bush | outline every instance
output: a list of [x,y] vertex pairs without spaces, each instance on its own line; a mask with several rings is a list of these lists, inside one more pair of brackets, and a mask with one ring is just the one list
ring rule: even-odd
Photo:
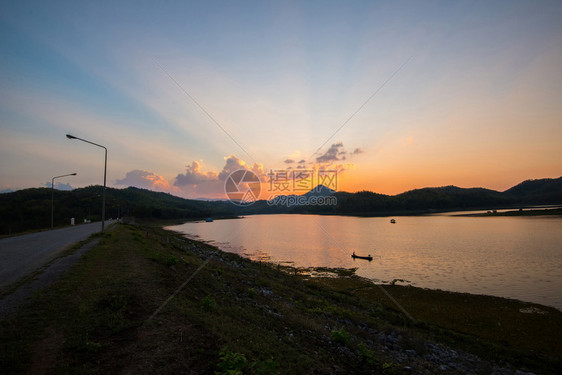
[[201,304],[204,310],[207,311],[213,311],[215,308],[216,304],[215,300],[211,297],[210,296],[206,296],[201,300]]
[[246,358],[243,354],[230,351],[225,348],[223,348],[219,354],[220,358],[218,365],[219,371],[214,372],[217,375],[239,375],[243,374],[243,371],[248,367],[248,363]]
[[331,334],[331,340],[336,343],[343,345],[347,345],[351,340],[351,335],[347,332],[342,328],[343,329],[337,330],[333,330]]
[[178,263],[178,259],[175,257],[171,255],[167,258],[166,263],[166,265],[171,266],[176,265]]
[[358,347],[360,354],[361,358],[366,362],[371,365],[373,365],[377,362],[375,355],[373,351],[369,350],[363,342],[361,342]]

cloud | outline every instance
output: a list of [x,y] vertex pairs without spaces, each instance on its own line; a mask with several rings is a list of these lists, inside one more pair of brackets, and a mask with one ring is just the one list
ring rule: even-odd
[[292,159],[286,159],[284,162],[284,163],[289,164],[296,162]]
[[346,163],[344,164],[337,164],[332,168],[338,171],[338,173],[343,173],[344,171],[351,170],[356,168],[356,165],[352,163]]
[[331,145],[324,154],[316,158],[316,162],[309,168],[320,171],[326,170],[335,171],[339,174],[349,170],[355,169],[356,165],[346,161],[356,155],[364,153],[364,151],[360,148],[355,148],[352,153],[345,150],[343,142],[339,142]]
[[[55,185],[55,189],[59,190],[68,191],[75,189],[69,184],[71,183],[66,183],[56,182]],[[49,188],[51,188],[51,182],[49,181],[43,185]]]
[[351,153],[354,155],[361,154],[365,152],[365,151],[360,148],[355,148],[355,150]]
[[133,186],[152,190],[167,191],[171,190],[171,187],[168,181],[161,176],[149,171],[143,170],[133,170],[126,173],[125,178],[116,180],[115,184],[125,186]]
[[249,169],[246,167],[246,163],[242,160],[233,155],[229,155],[229,156],[225,158],[226,161],[222,171],[218,174],[219,180],[224,181],[229,174],[237,170],[242,169]]
[[200,171],[200,165],[197,161],[193,161],[191,165],[186,166],[186,170],[185,174],[178,174],[175,179],[174,185],[179,187],[189,185],[195,185],[211,181],[217,180],[218,178],[216,173],[211,171],[204,173]]
[[178,188],[183,196],[195,198],[205,197],[214,198],[225,198],[224,182],[228,176],[233,172],[240,169],[252,170],[262,181],[265,181],[265,172],[262,164],[255,163],[251,166],[247,165],[243,160],[233,155],[225,156],[225,165],[219,173],[212,171],[202,172],[200,163],[196,161],[186,167],[186,172],[182,174],[178,174],[175,179],[173,185]]
[[263,182],[266,175],[266,174],[264,171],[263,164],[259,163],[254,163],[251,169]]
[[302,159],[297,163],[301,164],[307,162],[303,159]]
[[323,164],[328,163],[328,164],[341,159],[337,157],[342,151],[339,149],[343,149],[343,144],[344,143],[340,142],[338,143],[332,144],[330,148],[321,156],[316,158],[316,162]]
[[[316,163],[322,166],[331,165],[336,162],[346,161],[347,155],[352,156],[364,153],[364,151],[360,148],[355,148],[353,152],[347,152],[344,148],[343,142],[339,142],[331,145],[329,149],[322,155],[316,158]],[[338,164],[338,170],[342,165],[344,166],[353,165],[346,162],[346,164]],[[300,163],[305,161],[302,159]],[[344,167],[344,169],[350,169],[345,167]]]

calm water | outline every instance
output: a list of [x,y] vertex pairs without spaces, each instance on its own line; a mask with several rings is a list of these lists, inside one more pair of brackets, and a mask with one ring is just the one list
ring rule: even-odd
[[[562,309],[562,217],[457,217],[444,215],[396,217],[397,224],[389,224],[389,218],[365,218],[338,216],[298,215],[262,215],[250,216],[243,219],[219,220],[211,223],[193,222],[168,228],[184,233],[191,238],[209,241],[225,250],[255,259],[259,258],[275,262],[293,261],[296,266],[358,267],[357,274],[378,281],[390,282],[394,279],[403,279],[415,286],[506,297],[544,304]],[[360,260],[355,261],[349,256],[353,251],[361,255],[371,254],[375,259],[371,262]]]

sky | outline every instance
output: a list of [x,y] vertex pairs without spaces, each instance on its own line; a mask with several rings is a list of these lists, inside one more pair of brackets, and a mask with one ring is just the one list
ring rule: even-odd
[[335,171],[338,191],[372,191],[389,195],[428,186],[484,187],[502,191],[526,179],[560,177],[562,171],[562,1],[165,1],[125,1],[97,2],[0,0],[0,191],[49,186],[52,177],[74,172],[78,175],[57,179],[55,186],[66,189],[103,184],[104,149],[64,136],[68,133],[108,148],[107,186],[120,188],[135,186],[191,198],[225,198],[224,183],[230,173],[242,167],[255,172],[269,191],[285,170],[294,181],[295,171],[306,172],[319,183],[321,171]]

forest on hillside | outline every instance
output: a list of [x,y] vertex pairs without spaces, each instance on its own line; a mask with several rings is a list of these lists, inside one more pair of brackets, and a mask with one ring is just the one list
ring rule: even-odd
[[[128,215],[140,218],[163,219],[200,219],[208,217],[226,217],[240,215],[286,213],[305,213],[373,216],[419,214],[443,211],[519,207],[533,205],[562,204],[562,177],[554,179],[527,180],[503,192],[480,188],[462,188],[451,186],[417,189],[393,196],[364,191],[355,193],[324,191],[336,198],[337,203],[333,205],[272,205],[263,200],[243,208],[228,201],[209,201],[186,199],[174,196],[170,194],[131,187],[124,189],[106,188],[106,218],[115,218]],[[50,227],[52,190],[48,188],[31,188],[8,193],[0,194],[0,234],[10,234]],[[90,186],[69,191],[54,190],[54,226],[68,225],[73,217],[77,223],[87,220],[96,221],[101,219],[101,206],[103,186]]]

